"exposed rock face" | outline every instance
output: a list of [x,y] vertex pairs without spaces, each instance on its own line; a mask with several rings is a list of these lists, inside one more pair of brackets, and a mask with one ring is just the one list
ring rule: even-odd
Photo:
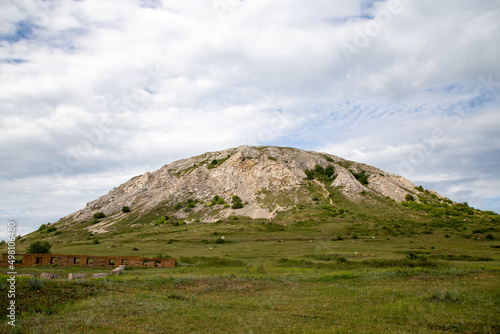
[[[103,212],[106,216],[113,215],[116,222],[125,215],[120,211],[124,205],[141,212],[146,212],[160,205],[173,207],[177,203],[191,199],[207,203],[217,194],[230,204],[232,196],[239,196],[245,203],[244,208],[236,210],[227,207],[216,214],[202,216],[202,221],[213,221],[233,214],[249,216],[255,218],[271,218],[277,211],[289,209],[286,205],[279,204],[279,200],[271,201],[266,196],[277,198],[288,196],[291,202],[298,203],[302,200],[310,198],[302,186],[306,178],[305,169],[313,170],[317,164],[325,168],[332,164],[336,170],[331,185],[353,200],[360,198],[360,192],[369,192],[401,202],[409,192],[415,192],[415,185],[403,177],[388,173],[374,167],[346,160],[332,155],[290,148],[242,146],[218,152],[212,152],[170,163],[154,172],[135,177],[96,200],[91,202],[83,209],[64,218],[74,222],[89,221],[96,212]],[[359,182],[353,173],[366,172],[368,183],[364,185]],[[104,232],[108,221],[91,226],[94,232]],[[188,213],[180,209],[175,215],[181,218],[187,218]]]

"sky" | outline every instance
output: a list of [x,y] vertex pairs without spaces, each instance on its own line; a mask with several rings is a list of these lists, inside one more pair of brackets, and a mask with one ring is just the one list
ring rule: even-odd
[[401,0],[381,1],[359,0],[187,0],[183,1],[165,0],[0,0],[0,218],[6,227],[0,229],[0,239],[7,235],[7,221],[16,220],[19,234],[29,233],[44,223],[57,221],[136,175],[155,170],[178,159],[241,145],[277,145],[324,152],[375,166],[400,175],[452,199],[485,210],[500,211],[500,0]]

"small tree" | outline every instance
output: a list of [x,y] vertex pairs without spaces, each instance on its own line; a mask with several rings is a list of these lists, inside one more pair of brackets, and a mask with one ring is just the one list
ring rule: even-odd
[[125,213],[127,213],[131,211],[130,207],[126,206],[123,206],[122,208],[122,212]]
[[316,172],[320,174],[324,174],[325,172],[324,168],[318,164],[316,164],[314,170]]
[[221,197],[217,195],[215,195],[211,203],[213,204],[211,205],[225,204],[225,200]]
[[98,219],[104,218],[106,217],[104,213],[102,212],[98,212],[94,214],[93,217],[93,218]]
[[332,177],[335,172],[334,166],[332,165],[328,165],[325,170],[325,173],[327,177]]
[[234,203],[233,202],[232,209],[239,209],[244,207],[241,201],[239,201]]
[[415,201],[415,198],[410,194],[406,194],[405,199],[407,202]]
[[48,254],[50,253],[51,245],[49,242],[45,241],[36,241],[32,243],[31,243],[27,249],[27,253],[30,254]]

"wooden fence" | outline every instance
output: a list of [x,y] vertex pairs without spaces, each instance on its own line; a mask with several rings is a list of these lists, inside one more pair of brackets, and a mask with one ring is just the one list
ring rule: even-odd
[[[121,265],[129,266],[148,267],[175,267],[176,263],[175,259],[167,258],[126,257],[118,256],[102,256],[80,255],[52,254],[15,254],[16,260],[15,267],[25,267],[37,265],[46,266],[54,265],[61,266],[106,266],[117,267]],[[3,252],[0,267],[6,267],[9,265],[8,260],[8,254],[4,253]]]

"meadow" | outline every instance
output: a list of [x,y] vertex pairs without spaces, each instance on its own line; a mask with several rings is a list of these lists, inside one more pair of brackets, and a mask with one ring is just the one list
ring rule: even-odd
[[[156,225],[152,216],[132,225],[128,222],[118,223],[116,230],[101,234],[92,234],[81,226],[47,231],[42,229],[17,241],[21,252],[32,240],[47,240],[53,244],[52,253],[73,254],[172,257],[178,261],[176,268],[127,268],[122,275],[97,279],[68,280],[64,279],[45,280],[38,284],[26,277],[17,278],[17,327],[6,325],[7,285],[4,267],[0,287],[2,299],[0,331],[8,333],[310,333],[500,333],[500,241],[498,214],[474,211],[463,205],[451,209],[452,214],[438,217],[424,207],[417,209],[383,200],[376,205],[359,207],[337,197],[333,210],[318,189],[318,197],[313,203],[279,215],[271,221],[234,216],[220,222],[183,224],[173,221]],[[17,272],[36,274],[48,272],[66,275],[73,272],[89,273],[110,272],[110,268],[80,267],[55,266],[19,268]]]

